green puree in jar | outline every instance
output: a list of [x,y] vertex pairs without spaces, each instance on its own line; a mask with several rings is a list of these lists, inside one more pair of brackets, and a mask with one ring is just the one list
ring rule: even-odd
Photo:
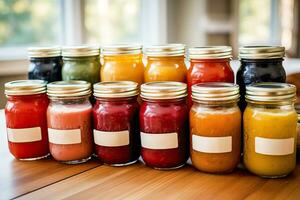
[[77,47],[67,47],[63,48],[63,60],[64,62],[62,70],[62,77],[64,81],[73,80],[84,80],[89,82],[92,84],[96,83],[100,81],[100,66],[99,47],[89,46],[79,46]]

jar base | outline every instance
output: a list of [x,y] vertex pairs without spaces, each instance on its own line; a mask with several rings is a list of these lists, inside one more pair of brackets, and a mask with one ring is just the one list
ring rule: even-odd
[[185,162],[184,164],[174,167],[166,168],[152,167],[153,169],[165,171],[170,170],[175,170],[183,167],[187,164]]
[[75,164],[79,164],[84,163],[91,159],[91,155],[90,157],[82,159],[69,161],[60,161],[61,163],[73,165]]
[[106,165],[114,167],[119,167],[131,165],[136,163],[138,160],[133,160],[135,161],[126,162],[128,163],[117,164],[113,164],[103,163]]
[[17,160],[24,161],[33,161],[42,159],[46,158],[50,156],[50,153],[47,154],[43,156],[33,158],[29,158],[19,159]]

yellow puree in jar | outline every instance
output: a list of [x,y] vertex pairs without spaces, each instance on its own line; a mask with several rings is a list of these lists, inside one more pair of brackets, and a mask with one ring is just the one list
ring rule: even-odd
[[147,63],[144,74],[145,82],[164,81],[169,81],[186,82],[186,78],[187,70],[184,60],[184,56],[177,56],[173,57],[148,57]]
[[[284,176],[290,173],[295,168],[296,160],[296,146],[297,136],[296,128],[297,122],[297,115],[295,111],[289,110],[285,111],[282,109],[277,109],[255,108],[248,106],[244,113],[244,163],[246,167],[249,171],[253,173],[261,176],[272,177],[277,177]],[[255,152],[255,137],[260,137],[274,139],[279,139],[294,138],[294,153],[287,155],[268,155],[260,154]]]
[[142,55],[140,54],[128,55],[130,54],[126,54],[122,55],[113,55],[109,56],[105,55],[103,65],[101,69],[101,81],[132,81],[137,82],[140,86],[143,82],[144,76],[144,66],[142,62]]

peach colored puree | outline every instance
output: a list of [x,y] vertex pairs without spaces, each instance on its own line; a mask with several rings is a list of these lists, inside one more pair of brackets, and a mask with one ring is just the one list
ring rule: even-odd
[[81,143],[75,144],[54,144],[49,142],[50,153],[54,158],[59,161],[72,161],[84,159],[89,157],[92,153],[92,140],[93,142],[92,133],[91,120],[92,106],[87,104],[83,105],[76,105],[61,105],[49,106],[47,112],[47,116],[48,128],[63,130],[76,129],[81,129]]

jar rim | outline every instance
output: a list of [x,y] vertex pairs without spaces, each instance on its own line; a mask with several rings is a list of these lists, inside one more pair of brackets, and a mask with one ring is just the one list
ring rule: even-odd
[[5,94],[8,96],[17,96],[30,95],[46,93],[46,86],[47,82],[42,80],[15,80],[17,81],[13,81],[5,83]]
[[142,52],[142,45],[138,44],[111,44],[109,45],[105,45],[101,47],[101,54],[104,56],[115,55],[132,54],[141,54]]
[[172,44],[163,44],[149,45],[145,46],[143,51],[145,56],[150,57],[167,57],[180,56],[184,56],[185,54],[185,48],[186,48],[184,44],[174,43],[170,43]]
[[63,46],[62,49],[62,56],[65,57],[80,57],[95,56],[99,56],[100,54],[100,47],[96,45],[82,45],[80,46]]
[[296,97],[296,86],[291,84],[283,83],[267,82],[263,82],[261,83],[256,83],[246,86],[246,93],[245,97],[246,101],[256,103],[256,102],[261,103],[276,103],[291,102],[295,101]]
[[100,82],[93,85],[94,91],[94,96],[98,98],[123,98],[136,96],[139,94],[139,90],[138,83],[131,81],[110,81],[106,82]]
[[188,49],[188,53],[187,57],[191,60],[192,59],[227,59],[225,58],[231,59],[232,57],[232,47],[228,46],[199,46],[197,47],[192,47]]
[[145,83],[141,85],[141,97],[144,99],[155,100],[159,100],[176,99],[183,98],[187,96],[187,86],[185,83],[169,81],[161,81],[157,82],[153,82]]
[[285,55],[285,47],[281,46],[243,46],[239,48],[239,58],[242,59],[270,59],[283,58]]
[[202,83],[196,84],[192,86],[192,99],[194,102],[211,104],[216,103],[226,103],[236,101],[238,101],[240,96],[239,91],[239,87],[237,84],[221,82],[210,82],[206,83]]
[[91,85],[89,82],[83,81],[73,80],[69,80],[71,81],[58,81],[47,84],[47,94],[49,97],[50,98],[69,98],[74,97],[89,96],[91,93]]
[[61,56],[61,47],[59,46],[36,46],[34,47],[29,47],[27,50],[29,59],[30,58],[39,58],[52,57],[56,57]]

